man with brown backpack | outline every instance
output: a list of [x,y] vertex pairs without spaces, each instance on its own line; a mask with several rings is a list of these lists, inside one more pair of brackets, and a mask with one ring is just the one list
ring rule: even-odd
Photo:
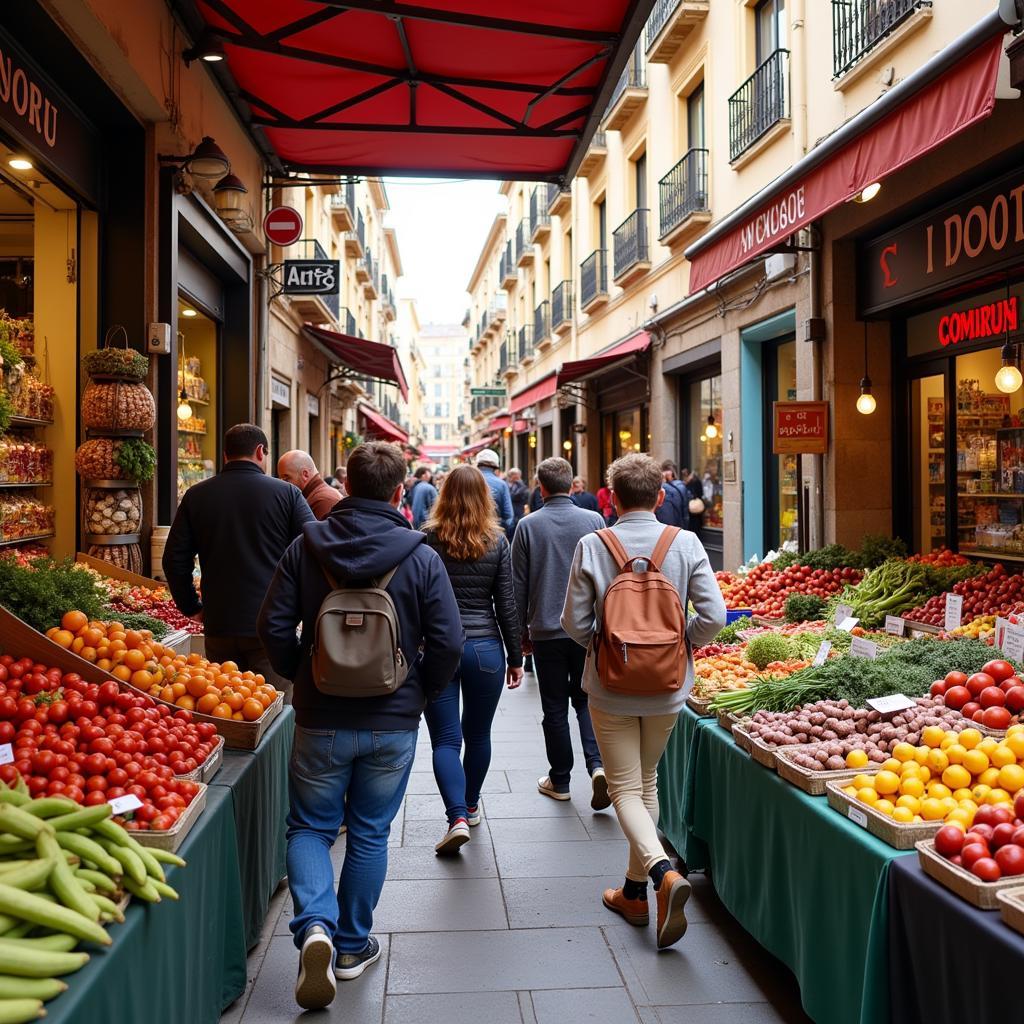
[[[303,1009],[324,1008],[334,999],[337,980],[353,980],[380,957],[380,944],[369,932],[387,871],[387,843],[391,824],[405,795],[423,707],[448,685],[461,659],[464,637],[459,610],[442,560],[399,511],[406,469],[401,451],[391,444],[372,442],[358,446],[347,461],[347,495],[323,522],[310,523],[284,554],[265,597],[258,621],[259,636],[276,670],[294,682],[295,734],[289,770],[289,813],[287,821],[287,868],[295,915],[290,926],[301,959],[295,999]],[[344,815],[347,831],[346,852],[336,895],[330,853]]]
[[[623,888],[605,890],[602,903],[634,926],[648,925],[647,878],[653,881],[657,898],[657,946],[662,949],[678,941],[686,930],[685,905],[691,891],[685,878],[672,869],[658,838],[657,766],[693,682],[692,648],[710,642],[726,622],[725,605],[704,549],[695,534],[659,523],[653,511],[665,500],[661,466],[646,454],[633,453],[616,460],[608,470],[608,481],[618,519],[615,526],[582,538],[576,549],[560,624],[569,636],[588,649],[583,686],[588,694],[592,722],[602,756],[612,803],[629,845],[629,861]],[[685,610],[689,601],[695,613],[688,620]]]

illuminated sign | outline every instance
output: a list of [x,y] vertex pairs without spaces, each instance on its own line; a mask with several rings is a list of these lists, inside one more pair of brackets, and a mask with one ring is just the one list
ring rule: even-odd
[[1019,330],[1019,301],[1017,295],[1008,298],[965,310],[954,311],[941,317],[938,326],[938,339],[943,346],[1001,336]]

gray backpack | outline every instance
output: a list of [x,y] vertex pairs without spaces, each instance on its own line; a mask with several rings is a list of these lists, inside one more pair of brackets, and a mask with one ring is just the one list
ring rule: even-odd
[[314,684],[320,692],[333,697],[363,698],[386,696],[395,692],[407,678],[408,666],[400,646],[400,631],[395,606],[386,589],[397,570],[397,566],[384,576],[364,587],[340,587],[330,573],[322,569],[332,589],[321,605],[315,625],[312,649],[312,672]]

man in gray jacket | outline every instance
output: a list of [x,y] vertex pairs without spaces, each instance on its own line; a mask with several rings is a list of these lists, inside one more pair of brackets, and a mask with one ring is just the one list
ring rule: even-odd
[[577,507],[569,496],[573,475],[572,466],[563,458],[549,458],[540,463],[537,472],[544,507],[522,519],[516,529],[511,553],[516,604],[532,647],[541,697],[545,743],[550,773],[538,780],[538,792],[557,800],[569,800],[573,756],[568,716],[570,702],[576,713],[587,768],[592,780],[592,806],[596,811],[610,806],[607,784],[582,682],[586,653],[563,630],[560,622],[574,550],[581,538],[605,527],[601,514]]

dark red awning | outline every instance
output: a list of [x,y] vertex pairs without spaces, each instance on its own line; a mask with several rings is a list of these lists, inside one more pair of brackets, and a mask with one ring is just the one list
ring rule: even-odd
[[501,414],[492,419],[488,427],[489,430],[501,430],[510,425],[511,421],[511,415]]
[[459,449],[452,445],[422,445],[420,449],[422,455],[429,459],[434,460],[454,456],[459,454]]
[[513,414],[555,394],[557,390],[556,373],[552,373],[541,380],[511,396],[509,406],[510,412]]
[[588,358],[567,363],[560,368],[557,374],[557,387],[577,382],[606,370],[649,348],[651,340],[649,333],[645,331],[640,331],[625,340],[618,343],[602,353]]
[[[868,185],[884,181],[887,177],[991,114],[995,103],[996,80],[1006,26],[997,19],[989,19],[996,34],[981,42],[931,81],[913,91],[913,75],[839,129],[851,138],[838,146],[826,140],[772,184],[687,249],[686,256],[691,261],[689,293],[693,295],[760,255],[780,248],[793,233],[857,195]],[[878,120],[874,106],[887,101],[893,108]],[[893,102],[899,89],[910,93],[903,102]]]
[[462,448],[460,452],[461,456],[471,456],[481,451],[485,448],[490,446],[500,439],[497,435],[492,435]]
[[367,423],[367,432],[372,438],[388,441],[394,441],[405,444],[409,441],[409,435],[405,430],[377,411],[366,405],[359,405],[359,412]]
[[305,324],[305,329],[313,339],[326,348],[346,367],[361,375],[397,385],[403,398],[408,400],[408,385],[396,350],[391,346]]
[[500,4],[466,0],[426,0],[420,3],[364,0],[170,0],[193,35],[213,34],[222,45],[227,59],[210,66],[276,169],[331,173],[431,173],[511,179],[571,180],[653,6],[653,0],[565,0],[557,4],[534,0]]

